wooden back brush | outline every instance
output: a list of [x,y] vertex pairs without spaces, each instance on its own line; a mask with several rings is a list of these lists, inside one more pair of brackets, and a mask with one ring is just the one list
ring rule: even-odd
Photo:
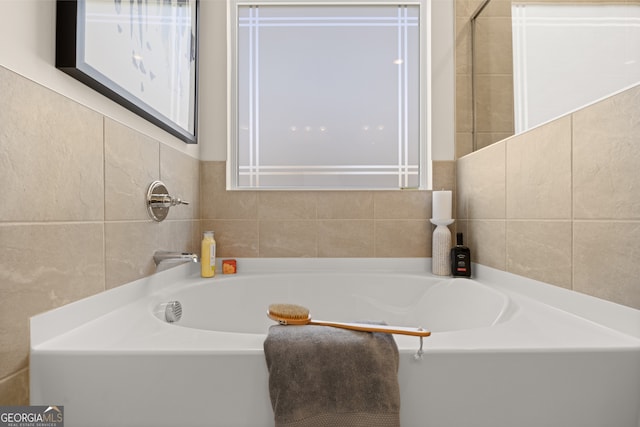
[[429,336],[431,333],[421,328],[405,327],[382,325],[359,323],[349,323],[328,321],[316,320],[312,320],[308,308],[293,304],[271,304],[266,315],[282,325],[319,325],[359,331],[372,332],[377,332],[425,337]]

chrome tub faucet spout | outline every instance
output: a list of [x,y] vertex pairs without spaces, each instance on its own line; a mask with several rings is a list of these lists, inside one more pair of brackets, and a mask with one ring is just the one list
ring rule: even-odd
[[157,251],[154,254],[153,258],[156,265],[158,267],[162,264],[174,264],[188,262],[198,262],[198,257],[196,254],[187,252],[158,251]]

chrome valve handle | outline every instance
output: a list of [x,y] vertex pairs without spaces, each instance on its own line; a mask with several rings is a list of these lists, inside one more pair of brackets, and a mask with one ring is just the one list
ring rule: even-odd
[[189,205],[189,202],[181,200],[180,198],[174,198],[168,194],[152,194],[149,199],[148,203],[155,207],[163,207],[167,208],[178,205],[182,204]]
[[168,214],[170,207],[180,205],[188,205],[189,202],[170,196],[166,187],[161,181],[153,181],[147,190],[147,199],[146,197],[148,213],[153,220],[159,222],[165,219]]

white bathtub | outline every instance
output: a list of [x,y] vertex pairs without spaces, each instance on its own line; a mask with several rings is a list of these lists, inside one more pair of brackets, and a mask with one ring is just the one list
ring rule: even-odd
[[[416,361],[419,338],[395,335],[400,352],[401,421],[403,426],[500,427],[640,427],[640,311],[475,265],[477,280],[440,278],[429,274],[428,261],[423,259],[277,259],[240,259],[238,275],[200,279],[194,265],[185,265],[32,318],[31,331],[31,404],[64,404],[66,427],[121,426],[233,426],[256,427],[273,425],[273,414],[269,400],[263,342],[271,322],[265,314],[270,302],[293,302],[309,307],[314,318],[345,321],[374,320],[396,325],[421,326],[434,332],[424,340],[424,357]],[[183,304],[183,319],[169,325],[155,314],[159,304],[175,299]]]

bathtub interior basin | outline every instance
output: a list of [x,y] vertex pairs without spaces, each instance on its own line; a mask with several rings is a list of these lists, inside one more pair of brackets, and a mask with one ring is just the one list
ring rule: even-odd
[[264,333],[273,322],[264,315],[270,303],[289,303],[303,305],[311,311],[312,318],[345,322],[370,321],[384,322],[391,325],[422,327],[433,332],[439,332],[488,327],[507,319],[510,312],[509,298],[505,294],[472,280],[428,277],[406,274],[389,275],[358,273],[294,273],[262,275],[230,278],[213,286],[203,286],[197,284],[163,295],[164,300],[179,300],[183,308],[183,316],[176,326],[223,332],[254,333]]

